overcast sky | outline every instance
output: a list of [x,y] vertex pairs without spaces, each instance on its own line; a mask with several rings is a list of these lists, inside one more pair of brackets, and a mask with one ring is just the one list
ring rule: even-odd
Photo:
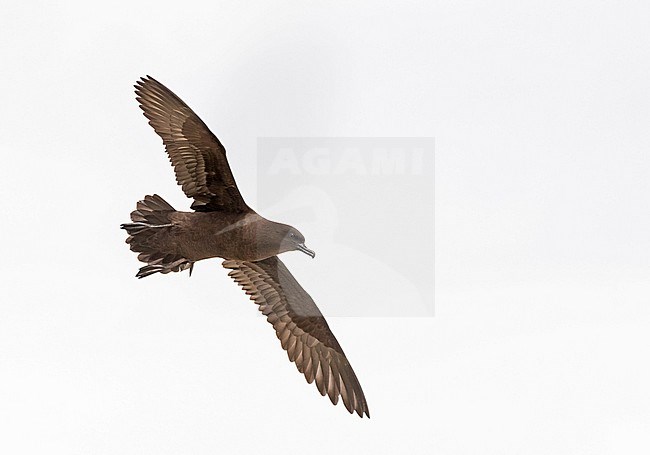
[[[3,257],[0,266],[0,452],[10,454],[406,453],[421,454],[646,454],[650,449],[650,306],[650,55],[647,2],[515,1],[439,2],[245,2],[130,2],[9,2],[0,17],[0,186],[0,228]],[[435,317],[408,310],[419,296],[401,276],[425,261],[412,253],[420,240],[417,230],[396,231],[380,224],[372,233],[391,254],[349,254],[341,265],[334,255],[351,251],[350,241],[328,248],[341,232],[300,224],[317,259],[286,253],[286,263],[322,309],[364,387],[372,418],[361,420],[320,396],[289,363],[270,326],[215,259],[197,264],[191,279],[186,272],[135,280],[138,263],[119,227],[145,194],[158,193],[180,211],[191,204],[176,185],[161,143],[137,107],[131,85],[145,73],[157,78],[187,101],[224,143],[242,194],[253,207],[259,207],[258,137],[382,137],[435,138],[435,253],[426,248],[422,255],[435,255]],[[335,213],[340,226],[360,232],[354,196],[336,197],[313,191],[309,201],[317,213]],[[423,195],[386,177],[411,205]],[[364,208],[372,220],[391,208],[378,203]],[[292,222],[291,207],[273,207],[281,221]],[[290,204],[285,181],[277,187],[279,204]],[[264,195],[273,190],[272,179],[264,180]],[[344,312],[349,301],[358,318]]]

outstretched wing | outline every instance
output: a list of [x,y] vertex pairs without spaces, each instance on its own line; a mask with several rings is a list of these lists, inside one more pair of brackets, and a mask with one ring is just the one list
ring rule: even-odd
[[289,358],[305,376],[309,384],[315,381],[321,395],[328,395],[333,404],[337,404],[340,395],[349,413],[356,412],[360,417],[369,416],[368,406],[360,384],[349,362],[322,314],[318,309],[313,300],[295,279],[277,256],[255,262],[227,260],[222,263],[225,268],[232,269],[229,274],[259,306],[259,310],[265,315],[274,328],[283,348],[287,351]]
[[195,200],[191,207],[197,211],[219,211],[242,212],[249,210],[237,187],[226,157],[225,149],[218,139],[192,110],[177,96],[162,84],[149,76],[138,81],[135,86],[138,101],[151,126],[162,139],[176,174],[176,179],[186,195]]

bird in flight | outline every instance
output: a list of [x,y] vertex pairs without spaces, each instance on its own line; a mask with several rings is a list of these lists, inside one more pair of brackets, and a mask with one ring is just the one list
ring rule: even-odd
[[226,150],[218,139],[195,113],[177,96],[161,83],[148,76],[136,82],[136,98],[150,124],[161,138],[176,175],[176,179],[186,196],[194,200],[191,206],[192,212],[177,211],[158,195],[148,195],[137,203],[136,210],[131,213],[131,222],[120,225],[128,234],[127,242],[144,265],[135,276],[142,278],[157,273],[177,272],[189,269],[190,276],[195,261],[216,257],[224,259],[222,266],[230,270],[229,275],[250,297],[274,328],[283,348],[309,383],[315,382],[319,392],[337,405],[340,396],[348,412],[369,417],[368,406],[360,384],[347,358],[314,301],[295,279],[277,255],[290,251],[300,251],[314,258],[316,253],[306,247],[304,236],[294,227],[264,219],[246,204],[236,184],[226,157]]

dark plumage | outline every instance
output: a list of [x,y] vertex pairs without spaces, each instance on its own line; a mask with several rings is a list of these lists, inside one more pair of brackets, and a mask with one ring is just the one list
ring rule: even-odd
[[120,226],[129,233],[127,242],[145,264],[136,275],[140,278],[159,272],[164,274],[192,268],[196,261],[214,257],[224,258],[223,266],[231,270],[229,274],[257,304],[274,328],[283,348],[309,383],[315,381],[319,392],[336,404],[340,396],[348,412],[369,416],[368,407],[361,386],[344,353],[316,305],[276,255],[289,251],[301,251],[314,258],[315,254],[304,245],[304,236],[291,226],[267,220],[248,207],[238,190],[227,160],[225,148],[200,119],[182,100],[155,79],[147,76],[136,83],[137,99],[150,124],[162,139],[176,175],[176,179],[186,195],[194,200],[191,207],[195,212],[178,212],[158,195],[146,196],[131,214],[131,222]]

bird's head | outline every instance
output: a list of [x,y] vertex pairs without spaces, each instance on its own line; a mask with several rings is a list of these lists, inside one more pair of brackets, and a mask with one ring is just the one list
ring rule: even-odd
[[271,221],[259,216],[255,214],[248,219],[245,224],[248,238],[249,251],[243,256],[255,261],[260,260],[286,252],[293,251],[300,251],[314,258],[316,253],[305,246],[305,237],[295,228],[288,225]]
[[296,228],[286,225],[280,225],[284,227],[280,231],[282,238],[280,244],[280,248],[281,252],[294,251],[300,251],[314,258],[316,253],[305,246],[305,238]]

